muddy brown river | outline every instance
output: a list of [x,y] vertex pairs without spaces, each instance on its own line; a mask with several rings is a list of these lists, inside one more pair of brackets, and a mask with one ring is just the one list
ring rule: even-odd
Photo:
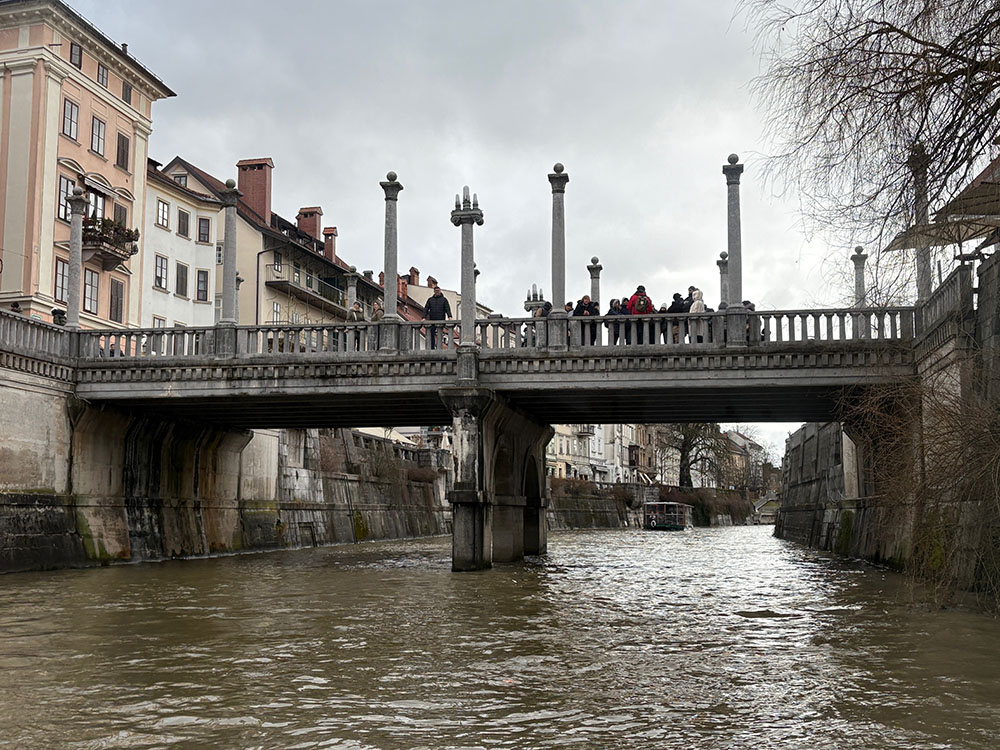
[[833,559],[772,538],[769,526],[661,533],[626,530],[553,533],[548,556],[479,573],[450,573],[450,539],[440,538],[0,577],[0,747],[31,748],[463,748],[1000,748],[1000,622],[983,614],[931,607],[902,577],[875,567]]

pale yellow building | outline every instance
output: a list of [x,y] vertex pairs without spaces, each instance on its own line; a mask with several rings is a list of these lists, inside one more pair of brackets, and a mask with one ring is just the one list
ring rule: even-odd
[[84,189],[90,201],[87,218],[107,221],[90,225],[85,235],[81,298],[83,327],[139,326],[142,266],[134,256],[142,252],[143,238],[127,232],[142,227],[146,184],[147,141],[152,131],[152,102],[175,94],[128,53],[126,45],[118,45],[60,0],[0,0],[0,240],[0,308],[18,307],[30,316],[51,321],[53,309],[66,309],[70,215],[66,200],[75,186]]

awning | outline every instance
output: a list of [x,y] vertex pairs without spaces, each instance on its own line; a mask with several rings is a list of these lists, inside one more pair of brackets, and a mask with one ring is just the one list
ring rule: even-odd
[[898,234],[883,250],[893,251],[923,247],[939,247],[957,244],[983,237],[1000,226],[1000,212],[995,216],[981,215],[934,222],[911,227]]

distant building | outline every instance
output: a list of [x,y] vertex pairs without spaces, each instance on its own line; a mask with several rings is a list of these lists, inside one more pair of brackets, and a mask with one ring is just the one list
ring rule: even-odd
[[142,229],[145,203],[147,140],[152,130],[152,103],[175,94],[130,54],[126,45],[118,45],[60,0],[0,0],[0,54],[3,62],[2,99],[0,106],[0,152],[6,156],[0,182],[0,300],[4,308],[17,301],[25,315],[51,321],[53,308],[65,309],[67,298],[70,219],[69,199],[74,188],[82,188],[89,200],[88,227],[84,239],[84,264],[81,275],[81,325],[88,328],[136,326],[140,323],[140,295],[144,284],[142,262],[134,257],[145,249],[143,232],[134,240],[123,230]]
[[[320,323],[347,320],[350,266],[337,256],[336,245],[338,234],[336,227],[322,228],[322,209],[317,206],[300,208],[294,223],[272,211],[272,172],[274,165],[270,158],[239,160],[237,186],[242,194],[237,206],[237,271],[246,281],[241,285],[238,296],[239,324],[295,324]],[[195,192],[204,192],[220,200],[226,188],[224,182],[180,157],[175,157],[160,171]],[[382,288],[371,278],[361,274],[357,281],[357,298],[370,316],[373,301],[382,297]],[[220,211],[216,261],[217,283],[216,307],[221,308],[221,269],[225,224]]]
[[213,326],[215,321],[216,277],[216,232],[220,223],[221,201],[212,195],[196,192],[160,171],[158,163],[149,159],[147,171],[147,192],[143,233],[145,237],[141,276],[146,287],[142,290],[140,324],[144,328],[175,326]]

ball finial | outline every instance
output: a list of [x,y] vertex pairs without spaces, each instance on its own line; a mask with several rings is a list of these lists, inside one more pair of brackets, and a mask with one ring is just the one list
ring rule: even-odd
[[356,266],[352,265],[349,268],[350,273],[356,273],[356,270],[357,272]]
[[553,171],[557,174],[562,174],[565,168],[563,164],[558,162],[554,164]]
[[393,182],[397,181],[397,174],[393,171],[389,171],[386,176],[388,181]]
[[226,180],[225,185],[230,190],[236,187],[236,183],[233,179],[229,178],[231,179]]
[[595,265],[597,265],[599,263],[599,259],[597,256],[593,256],[591,260],[591,263]]
[[79,197],[83,195],[84,191],[81,187],[77,186],[78,187],[74,187],[72,192],[75,197]]
[[733,165],[737,164],[739,160],[739,156],[737,154],[733,153],[729,155],[728,160],[729,164]]
[[864,253],[864,249],[863,246],[859,245],[855,247],[855,254],[860,255]]
[[720,257],[723,261],[727,260],[729,256],[728,252],[724,251],[720,253]]

